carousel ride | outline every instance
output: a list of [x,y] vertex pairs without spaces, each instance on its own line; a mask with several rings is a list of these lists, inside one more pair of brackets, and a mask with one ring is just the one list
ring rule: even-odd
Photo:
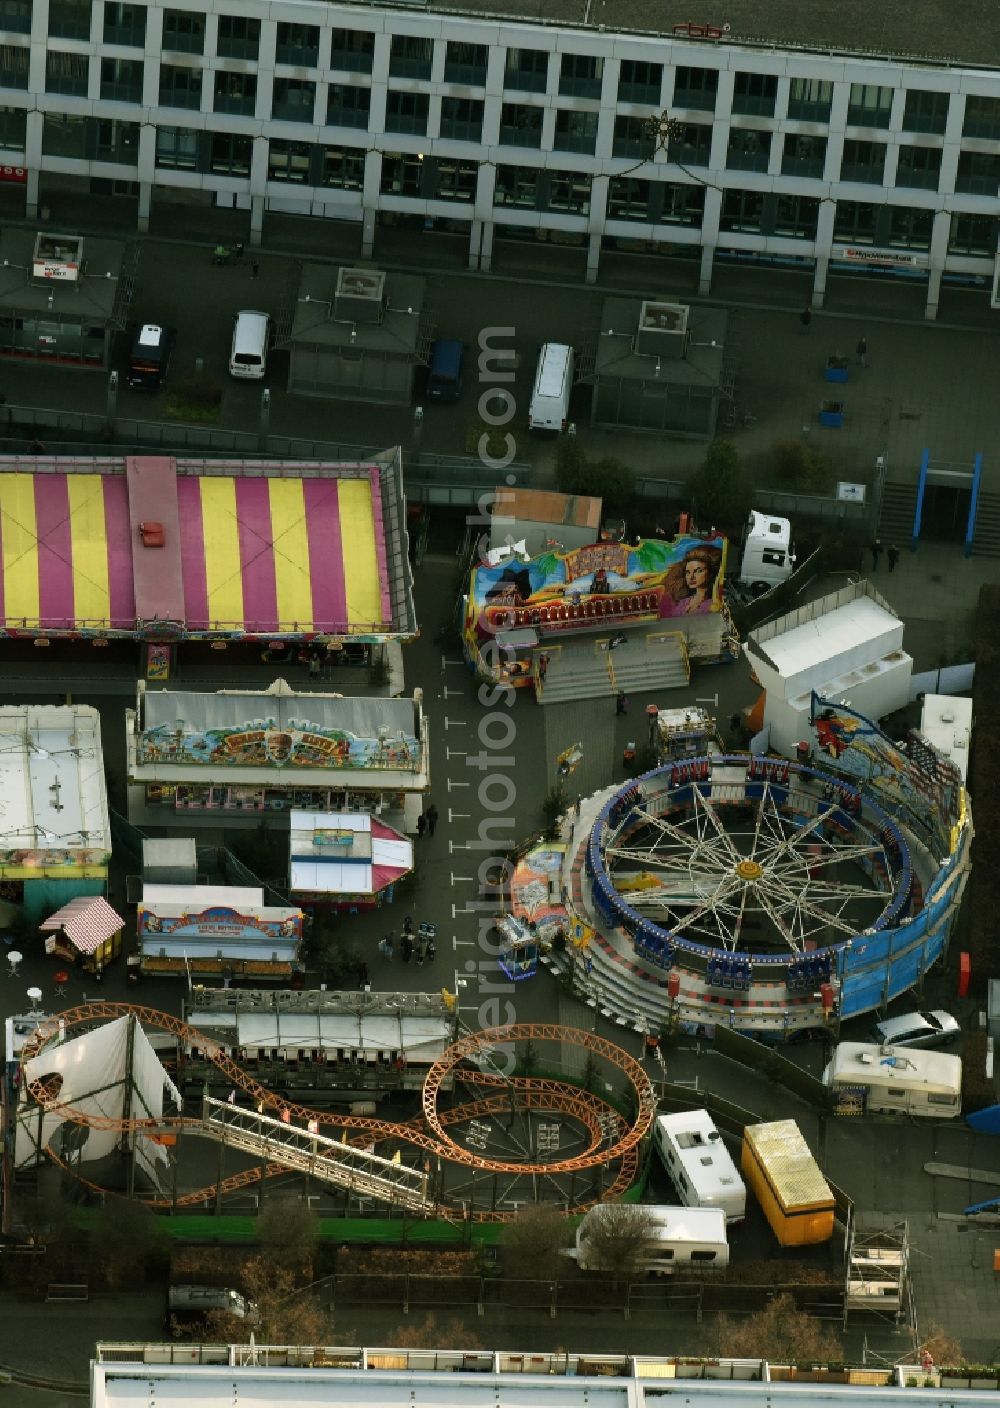
[[[547,1180],[554,1197],[580,1213],[601,1199],[622,1194],[636,1179],[641,1142],[655,1114],[655,1095],[640,1063],[598,1034],[549,1024],[522,1024],[465,1034],[441,1055],[425,1076],[419,1117],[402,1122],[299,1105],[256,1081],[218,1044],[171,1014],[132,1004],[91,1002],[43,1020],[21,1050],[20,1118],[26,1127],[47,1129],[38,1150],[95,1192],[111,1191],[81,1172],[79,1157],[92,1131],[116,1137],[122,1147],[149,1146],[175,1150],[178,1135],[207,1137],[253,1158],[253,1165],[210,1184],[161,1196],[156,1190],[143,1200],[155,1208],[198,1206],[273,1175],[296,1171],[328,1185],[423,1217],[498,1222],[514,1214],[502,1209],[519,1180]],[[60,1048],[125,1019],[133,1033],[129,1046],[138,1050],[148,1032],[163,1032],[198,1047],[233,1086],[226,1102],[204,1096],[198,1114],[181,1114],[179,1097],[165,1100],[162,1113],[146,1099],[103,1093],[97,1101],[52,1067]],[[518,1044],[557,1053],[553,1064],[571,1047],[607,1079],[617,1078],[620,1098],[613,1102],[558,1077],[515,1074]],[[493,1175],[493,1207],[477,1210],[473,1179]]]
[[846,718],[852,729],[839,753],[798,763],[774,756],[717,753],[675,760],[585,801],[579,815],[565,818],[561,840],[538,847],[522,859],[511,881],[512,913],[548,940],[545,962],[569,974],[579,994],[594,1010],[655,1035],[664,1026],[695,1032],[722,1025],[777,1041],[824,1028],[833,1020],[876,1008],[919,982],[944,950],[965,882],[972,831],[964,789],[918,735],[904,752],[865,720],[864,753],[846,756],[862,728]]

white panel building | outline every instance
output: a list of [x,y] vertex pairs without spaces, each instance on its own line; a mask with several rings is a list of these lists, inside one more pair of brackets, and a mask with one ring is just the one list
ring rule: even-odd
[[809,723],[812,694],[847,705],[874,721],[907,705],[913,659],[902,649],[903,623],[871,584],[862,580],[751,631],[743,647],[754,674],[766,693],[764,723],[769,729],[771,748],[792,756],[799,742],[810,739]]
[[[791,1383],[787,1367],[756,1360],[700,1360],[587,1352],[468,1351],[434,1348],[419,1350],[324,1346],[98,1344],[91,1368],[91,1408],[136,1408],[154,1403],[160,1408],[197,1403],[200,1408],[232,1408],[234,1401],[247,1408],[321,1408],[496,1408],[580,1408],[656,1408],[672,1396],[692,1408],[767,1408],[778,1400],[787,1408],[908,1408],[913,1391],[903,1386],[921,1371],[914,1365],[840,1372],[839,1382],[801,1381],[809,1369],[799,1368],[799,1380]],[[928,1408],[982,1408],[983,1391],[942,1388],[934,1382],[941,1376],[921,1373],[921,1402]]]
[[923,699],[920,732],[940,753],[954,763],[960,773],[963,783],[967,780],[973,721],[973,701],[967,698],[937,694],[926,694]]
[[429,4],[316,4],[314,0],[152,0],[7,0],[0,18],[0,169],[24,183],[29,219],[57,189],[126,197],[137,203],[140,230],[159,201],[246,208],[255,240],[269,210],[353,222],[363,258],[377,249],[379,224],[451,231],[467,238],[469,267],[489,272],[497,240],[520,239],[580,247],[593,280],[607,251],[691,257],[704,294],[719,260],[776,263],[813,272],[815,305],[822,304],[829,271],[875,269],[918,281],[926,290],[926,315],[935,316],[943,276],[992,287],[996,260],[1000,163],[1000,33],[988,13],[974,27],[956,23],[950,0],[925,0],[892,18],[868,0],[794,6],[778,0],[731,6],[717,25],[692,23],[688,0],[619,0],[612,6],[577,0],[508,0],[501,15],[444,0]]

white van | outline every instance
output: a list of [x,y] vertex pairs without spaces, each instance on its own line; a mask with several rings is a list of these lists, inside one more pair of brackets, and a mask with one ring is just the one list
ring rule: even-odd
[[573,382],[574,354],[571,346],[555,343],[547,343],[542,347],[538,362],[529,413],[529,431],[559,433],[566,430],[568,423],[570,396]]
[[235,319],[229,370],[232,376],[242,379],[263,379],[266,369],[270,320],[268,314],[255,310],[243,310],[238,313]]

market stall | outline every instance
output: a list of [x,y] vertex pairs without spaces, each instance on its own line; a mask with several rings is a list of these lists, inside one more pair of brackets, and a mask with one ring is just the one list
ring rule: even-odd
[[125,921],[102,896],[84,896],[72,900],[39,925],[40,931],[48,935],[45,941],[45,952],[70,963],[79,962],[84,970],[99,976],[107,965],[121,954]]

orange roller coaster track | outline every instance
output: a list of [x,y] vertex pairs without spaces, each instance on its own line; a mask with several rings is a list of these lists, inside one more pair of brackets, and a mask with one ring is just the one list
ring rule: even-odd
[[[432,1155],[484,1173],[549,1176],[587,1170],[601,1164],[619,1163],[617,1175],[605,1191],[606,1198],[625,1191],[636,1174],[639,1146],[654,1117],[656,1105],[652,1086],[640,1064],[615,1044],[591,1032],[544,1023],[518,1024],[470,1033],[449,1047],[427,1072],[422,1092],[423,1121],[399,1122],[314,1109],[291,1101],[258,1083],[217,1042],[173,1015],[142,1005],[95,1001],[72,1008],[42,1022],[21,1051],[27,1092],[36,1103],[74,1123],[122,1133],[159,1133],[186,1128],[196,1133],[202,1121],[182,1116],[163,1116],[151,1119],[128,1119],[96,1114],[60,1101],[48,1077],[27,1080],[27,1065],[57,1039],[74,1030],[130,1015],[145,1027],[165,1031],[197,1049],[262,1110],[280,1110],[283,1119],[309,1121],[377,1140],[393,1140],[415,1146]],[[483,1115],[510,1109],[512,1101],[521,1107],[572,1117],[589,1133],[587,1147],[575,1155],[549,1162],[522,1162],[488,1157],[464,1147],[448,1134],[447,1127]],[[608,1102],[569,1083],[548,1077],[510,1077],[466,1063],[489,1056],[497,1047],[513,1048],[517,1042],[555,1043],[581,1047],[622,1073],[630,1086],[636,1111],[630,1124]],[[442,1085],[449,1076],[493,1090],[479,1099],[442,1111],[437,1106]],[[219,1187],[227,1189],[245,1186],[261,1177],[260,1168],[226,1179]],[[215,1185],[177,1198],[176,1204],[189,1206],[207,1199]],[[169,1206],[173,1200],[154,1199],[153,1206]],[[279,1172],[281,1166],[271,1165],[267,1174]]]

